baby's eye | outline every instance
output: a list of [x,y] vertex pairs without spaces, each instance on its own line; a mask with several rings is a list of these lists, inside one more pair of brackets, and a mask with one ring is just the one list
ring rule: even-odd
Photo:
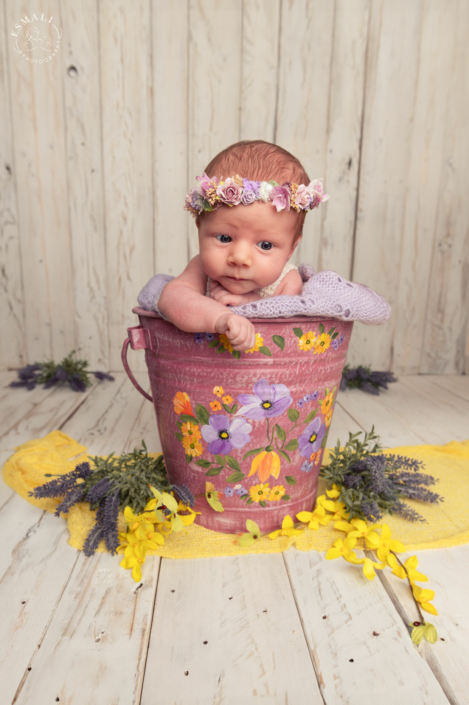
[[266,251],[270,250],[273,246],[273,244],[267,241],[263,241],[259,243],[260,248]]
[[218,240],[223,243],[227,243],[231,241],[231,237],[223,234],[218,234],[220,235],[216,235],[217,240]]

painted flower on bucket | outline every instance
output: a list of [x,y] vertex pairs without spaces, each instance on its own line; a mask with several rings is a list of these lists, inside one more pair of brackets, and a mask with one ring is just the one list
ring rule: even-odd
[[208,448],[209,453],[225,455],[229,454],[233,448],[241,448],[250,442],[250,433],[253,427],[241,418],[236,418],[230,422],[229,416],[221,415],[212,415],[209,420],[209,424],[201,427],[202,438],[209,443]]
[[280,457],[276,452],[264,450],[253,459],[250,472],[248,476],[249,477],[258,472],[260,481],[265,482],[272,474],[277,480],[280,472]]
[[288,388],[283,384],[276,384],[270,385],[267,379],[262,378],[255,383],[253,390],[255,395],[244,394],[237,396],[238,400],[243,406],[237,411],[236,416],[244,416],[250,419],[259,419],[279,416],[291,405],[293,401]]
[[184,414],[191,416],[193,415],[193,413],[189,396],[186,392],[177,392],[173,400],[173,404],[175,413],[179,415]]
[[298,446],[300,450],[300,455],[304,457],[309,458],[311,454],[320,450],[322,441],[326,431],[326,425],[321,423],[320,418],[315,418],[307,425],[305,430],[298,439]]

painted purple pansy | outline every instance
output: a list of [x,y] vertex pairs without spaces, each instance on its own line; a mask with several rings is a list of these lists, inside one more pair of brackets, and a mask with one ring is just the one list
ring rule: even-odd
[[205,333],[205,340],[209,342],[213,341],[215,339],[215,335],[212,333]]
[[319,396],[319,391],[315,390],[311,395],[311,400],[317,400]]
[[344,339],[344,334],[341,334],[339,338],[338,339],[338,344],[341,345],[343,343]]
[[253,427],[241,418],[236,418],[230,422],[229,417],[224,415],[211,415],[209,419],[209,425],[201,425],[201,434],[205,441],[209,443],[208,448],[209,453],[226,455],[230,453],[233,448],[241,448],[251,441],[250,434]]
[[309,472],[311,471],[313,467],[313,463],[311,461],[311,463],[307,460],[305,460],[302,465],[300,469],[305,472]]
[[332,342],[332,345],[333,349],[337,351],[339,346],[339,344],[338,339],[334,339]]
[[204,334],[202,333],[195,333],[194,335],[194,339],[197,344],[203,344],[204,340]]
[[303,398],[302,398],[298,400],[297,404],[298,408],[303,408],[303,407],[305,404],[305,402]]
[[234,489],[231,487],[227,487],[224,489],[224,493],[226,497],[232,497],[234,494]]
[[303,398],[303,400],[306,404],[307,403],[311,401],[311,396],[310,394],[306,394]]
[[313,452],[316,452],[320,450],[322,441],[326,431],[326,427],[324,423],[321,424],[321,418],[315,418],[307,425],[305,430],[298,439],[298,445],[301,456],[309,458]]
[[293,402],[289,389],[283,384],[276,384],[270,385],[267,379],[262,378],[255,383],[253,390],[255,395],[244,394],[237,397],[239,402],[243,405],[237,412],[235,416],[244,416],[250,419],[259,419],[280,416]]
[[243,496],[249,493],[247,491],[244,487],[238,487],[240,488],[236,489],[236,494],[240,496]]

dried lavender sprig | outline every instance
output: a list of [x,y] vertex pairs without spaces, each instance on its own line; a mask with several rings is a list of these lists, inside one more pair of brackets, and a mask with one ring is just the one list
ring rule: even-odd
[[57,506],[54,513],[58,518],[62,513],[68,513],[71,507],[78,503],[78,502],[82,501],[84,493],[84,487],[80,486],[69,490],[62,501]]
[[107,477],[105,477],[100,480],[88,490],[86,497],[86,501],[92,506],[97,504],[103,497],[111,491],[113,486]]
[[83,546],[83,550],[84,554],[88,557],[92,557],[98,547],[100,542],[103,537],[103,529],[100,523],[96,522],[90,531],[86,538]]
[[88,462],[80,464],[72,471],[61,476],[54,480],[44,483],[28,493],[31,496],[37,499],[44,498],[55,498],[64,495],[71,489],[78,487],[77,479],[83,479],[91,474],[91,470]]
[[119,492],[117,489],[114,494],[107,496],[101,503],[103,510],[101,517],[101,523],[103,530],[105,543],[107,550],[113,554],[117,553],[117,549],[119,545],[118,528],[119,498]]
[[193,494],[190,490],[184,483],[180,485],[172,485],[172,489],[177,499],[184,504],[190,506],[192,509],[195,505],[195,498]]
[[372,371],[370,367],[363,366],[359,366],[355,368],[351,368],[347,365],[343,368],[342,378],[340,384],[340,390],[344,391],[348,388],[359,388],[370,393],[375,395],[379,393],[380,388],[387,389],[389,383],[398,381],[392,372],[384,371]]

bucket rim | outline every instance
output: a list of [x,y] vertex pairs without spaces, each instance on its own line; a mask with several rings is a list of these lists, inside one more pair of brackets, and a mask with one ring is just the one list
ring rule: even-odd
[[[298,314],[298,315],[290,317],[262,318],[253,318],[249,317],[248,320],[260,323],[265,322],[303,322],[307,321],[314,322],[329,320],[339,320],[343,323],[348,324],[352,324],[354,320],[347,321],[331,316],[311,316]],[[140,307],[134,307],[131,311],[139,316],[159,319],[164,321],[170,323],[156,312],[146,310]]]

